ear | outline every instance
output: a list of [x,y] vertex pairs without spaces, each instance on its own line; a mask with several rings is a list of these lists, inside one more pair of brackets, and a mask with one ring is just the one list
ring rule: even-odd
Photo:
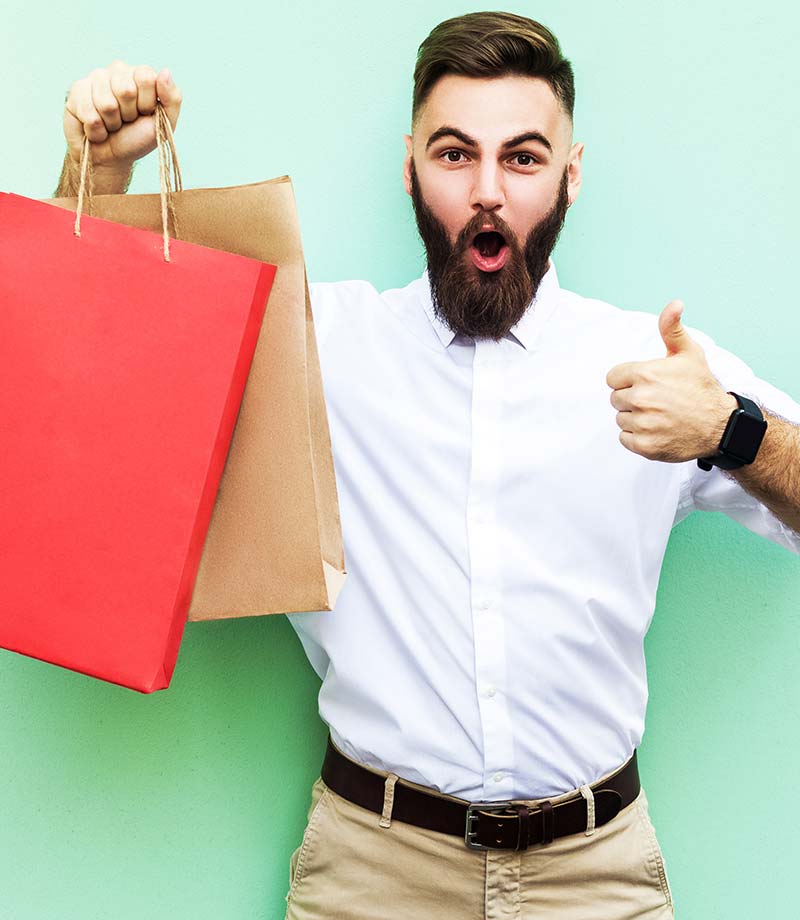
[[577,198],[582,184],[582,156],[584,148],[584,143],[575,143],[571,148],[568,161],[568,191],[569,205],[571,206]]
[[404,135],[403,137],[406,148],[406,154],[403,166],[403,175],[405,188],[408,195],[411,196],[411,173],[412,151],[412,139],[411,135]]

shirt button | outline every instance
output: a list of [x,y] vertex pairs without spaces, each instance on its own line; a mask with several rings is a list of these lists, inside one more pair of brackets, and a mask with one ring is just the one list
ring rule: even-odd
[[483,611],[488,610],[491,606],[491,601],[487,599],[482,599],[484,600],[479,601],[477,605],[478,609]]
[[496,693],[496,688],[492,686],[491,686],[486,689],[485,694],[488,697],[494,697]]
[[494,774],[493,779],[495,782],[499,782],[503,780],[504,776],[504,774],[500,772],[498,772]]

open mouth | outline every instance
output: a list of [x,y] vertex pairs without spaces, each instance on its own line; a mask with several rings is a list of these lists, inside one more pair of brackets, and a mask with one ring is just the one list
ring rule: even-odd
[[487,272],[497,271],[505,264],[510,250],[502,234],[497,231],[484,231],[478,233],[474,238],[469,250],[475,265],[481,270]]
[[473,244],[483,257],[495,257],[505,244],[505,239],[498,231],[487,231],[478,233],[473,240]]

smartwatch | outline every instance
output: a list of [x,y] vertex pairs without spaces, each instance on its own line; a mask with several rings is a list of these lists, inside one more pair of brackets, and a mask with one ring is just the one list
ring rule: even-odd
[[722,469],[736,469],[754,461],[768,425],[758,405],[753,401],[732,391],[727,391],[737,399],[739,407],[732,412],[729,418],[718,449],[718,453],[710,457],[696,459],[698,466],[705,471],[710,471],[714,465]]

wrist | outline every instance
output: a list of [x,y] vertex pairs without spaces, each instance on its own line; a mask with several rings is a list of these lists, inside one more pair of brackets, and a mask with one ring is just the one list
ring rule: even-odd
[[712,415],[708,440],[704,452],[700,456],[713,456],[718,453],[720,444],[732,412],[739,408],[739,404],[735,396],[722,390],[719,401]]
[[[92,164],[92,181],[94,194],[122,194],[127,190],[135,160],[131,161],[117,161],[112,164]],[[80,183],[80,176],[81,166],[80,159],[75,159],[71,152],[67,152],[66,159],[71,181],[77,196],[77,189]]]
[[731,393],[737,401],[737,408],[731,412],[720,443],[713,453],[696,459],[698,466],[705,471],[709,471],[715,466],[725,470],[735,470],[746,464],[752,463],[755,459],[768,426],[761,407],[753,400],[741,394]]

